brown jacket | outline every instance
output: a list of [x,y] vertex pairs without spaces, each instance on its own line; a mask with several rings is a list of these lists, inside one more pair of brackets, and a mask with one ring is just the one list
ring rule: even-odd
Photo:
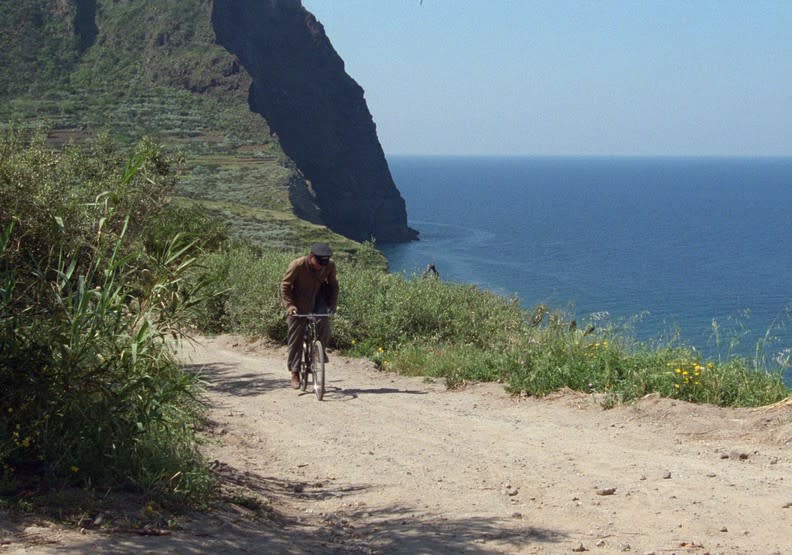
[[329,310],[335,311],[337,306],[338,286],[335,262],[331,259],[328,265],[317,271],[311,267],[308,260],[310,256],[303,256],[292,261],[282,279],[280,288],[282,303],[287,310],[292,306],[296,307],[299,314],[306,314],[312,312],[321,289],[325,301]]

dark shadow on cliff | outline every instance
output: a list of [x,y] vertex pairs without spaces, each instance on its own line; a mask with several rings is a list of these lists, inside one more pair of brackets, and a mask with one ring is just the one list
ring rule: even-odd
[[74,21],[74,30],[79,39],[79,50],[82,54],[95,43],[98,32],[98,28],[96,22],[96,0],[78,0],[76,4],[76,13]]
[[314,221],[318,218],[333,231],[358,241],[403,242],[417,239],[419,233],[408,226],[405,203],[393,180],[361,87],[346,73],[344,62],[333,47],[321,23],[296,0],[261,1],[257,0],[215,0],[212,4],[211,19],[217,43],[236,56],[251,78],[248,101],[252,112],[260,114],[277,137],[284,152],[296,165],[307,181],[290,185],[290,198],[297,214]]

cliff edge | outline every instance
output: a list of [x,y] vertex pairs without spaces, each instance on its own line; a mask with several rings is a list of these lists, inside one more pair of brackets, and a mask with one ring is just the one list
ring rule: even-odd
[[[323,222],[335,231],[359,241],[375,238],[382,243],[416,239],[418,234],[407,226],[405,204],[394,183],[377,136],[374,122],[364,99],[364,91],[345,71],[343,61],[335,51],[322,26],[297,0],[214,0],[212,12],[212,20],[218,43],[235,55],[252,78],[249,99],[251,109],[264,117],[278,137],[284,151],[297,165],[308,181]],[[293,191],[292,199],[298,214],[302,204],[298,198],[302,191]]]
[[418,233],[408,227],[405,204],[392,178],[361,88],[348,74],[320,24],[297,0],[205,0],[191,2],[132,0],[17,0],[0,11],[0,122],[46,124],[54,140],[80,139],[106,129],[115,137],[131,144],[146,135],[186,152],[188,168],[175,194],[206,204],[240,230],[240,235],[278,247],[298,246],[324,232],[312,223],[356,241],[400,242],[416,239]]

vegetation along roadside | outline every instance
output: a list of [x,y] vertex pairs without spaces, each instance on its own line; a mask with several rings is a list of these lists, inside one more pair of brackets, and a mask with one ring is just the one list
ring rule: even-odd
[[[146,138],[127,151],[106,135],[54,148],[42,134],[7,129],[0,140],[0,376],[0,499],[8,505],[73,486],[92,491],[113,489],[134,492],[161,505],[196,506],[208,503],[218,491],[199,449],[202,408],[199,378],[184,372],[175,359],[175,344],[193,332],[228,332],[283,341],[285,330],[277,288],[286,264],[305,244],[273,245],[230,237],[224,225],[195,204],[171,201],[180,160]],[[450,388],[474,381],[499,381],[512,393],[541,396],[566,387],[598,395],[605,407],[654,393],[673,398],[726,406],[758,406],[776,402],[791,395],[781,376],[789,360],[750,359],[704,360],[695,349],[677,344],[649,345],[636,341],[624,330],[574,323],[570,314],[540,306],[526,312],[518,301],[467,285],[388,273],[374,245],[335,245],[343,258],[338,268],[342,288],[332,346],[351,355],[372,358],[381,369],[445,380]]]

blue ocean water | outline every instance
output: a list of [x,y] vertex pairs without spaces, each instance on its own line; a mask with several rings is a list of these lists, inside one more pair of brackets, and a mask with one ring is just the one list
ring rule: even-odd
[[507,296],[516,295],[527,309],[541,302],[573,313],[580,324],[589,320],[629,326],[633,336],[647,342],[674,340],[697,348],[706,357],[755,356],[757,351],[773,360],[792,350],[792,158],[730,158],[388,157],[391,173],[407,204],[409,224],[420,231],[420,242],[380,246],[393,272],[420,273],[428,263],[434,263],[443,279],[477,285]]

